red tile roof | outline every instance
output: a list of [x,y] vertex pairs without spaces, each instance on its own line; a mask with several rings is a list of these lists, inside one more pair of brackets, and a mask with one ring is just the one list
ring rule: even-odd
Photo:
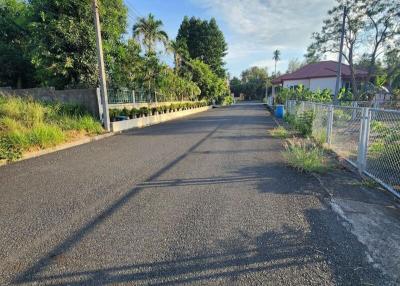
[[[338,62],[334,61],[322,61],[317,63],[309,64],[291,73],[283,75],[271,81],[274,84],[280,84],[284,82],[282,81],[289,80],[295,80],[317,78],[336,77],[336,74]],[[342,64],[342,78],[349,79],[351,75],[349,65]],[[361,70],[356,69],[355,74],[358,79],[362,78],[366,78],[368,72]]]

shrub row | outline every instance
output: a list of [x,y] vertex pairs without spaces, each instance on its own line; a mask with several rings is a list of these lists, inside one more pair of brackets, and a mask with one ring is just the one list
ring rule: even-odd
[[127,109],[128,108],[120,109],[110,109],[109,112],[110,119],[112,122],[129,119],[133,119],[137,118],[150,116],[158,114],[162,114],[170,112],[174,112],[183,110],[187,110],[202,107],[209,105],[204,101],[199,102],[173,103],[169,105],[162,105],[155,107],[146,107]]

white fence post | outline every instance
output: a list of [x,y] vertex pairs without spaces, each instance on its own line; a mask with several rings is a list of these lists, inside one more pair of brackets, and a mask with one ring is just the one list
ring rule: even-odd
[[358,150],[357,164],[359,172],[362,173],[364,172],[366,168],[367,154],[369,137],[370,121],[370,115],[369,108],[362,108],[361,125]]
[[352,102],[352,107],[354,108],[352,114],[352,120],[355,120],[357,116],[357,111],[358,103],[356,102]]
[[135,103],[135,92],[136,91],[132,90],[132,95],[131,93],[132,99],[132,103]]
[[327,144],[330,145],[331,145],[332,138],[333,122],[333,109],[334,109],[333,105],[329,105],[328,109],[327,132]]

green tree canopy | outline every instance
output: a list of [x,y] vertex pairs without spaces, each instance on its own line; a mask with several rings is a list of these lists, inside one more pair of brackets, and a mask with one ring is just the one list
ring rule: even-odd
[[266,88],[269,81],[267,69],[255,66],[242,72],[241,76],[242,86],[242,92],[246,94],[249,99],[258,99],[260,100],[265,97],[266,92]]
[[[30,0],[32,12],[31,35],[32,59],[37,71],[37,77],[44,86],[54,86],[58,88],[96,86],[98,79],[95,37],[91,1],[87,0],[65,0],[61,1],[45,0]],[[127,10],[122,0],[102,0],[100,7],[100,17],[102,25],[102,33],[107,71],[112,71],[113,64],[121,44],[122,35],[125,31]]]
[[221,102],[225,96],[229,95],[229,90],[227,84],[225,80],[218,77],[207,64],[198,59],[190,60],[190,70],[192,77],[192,81],[195,82],[201,91],[200,98],[205,99],[209,101],[215,100],[217,102]]
[[29,33],[28,26],[29,20],[28,5],[23,0],[0,0],[0,82],[0,86],[23,87],[30,87],[36,83],[33,78],[34,74],[33,64],[31,64],[29,54]]
[[227,52],[227,45],[223,33],[219,28],[214,18],[208,21],[193,17],[191,18],[185,17],[179,29],[177,37],[177,41],[185,41],[187,46],[188,52],[192,59],[199,59],[211,67],[212,71],[221,78],[226,77],[226,72],[224,68],[224,63],[223,59]]

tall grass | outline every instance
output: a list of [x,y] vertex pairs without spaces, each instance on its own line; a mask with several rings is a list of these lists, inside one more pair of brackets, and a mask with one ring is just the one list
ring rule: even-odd
[[285,144],[285,150],[283,153],[283,155],[288,164],[299,171],[320,173],[324,173],[331,169],[332,165],[325,153],[323,149],[319,146],[315,144],[305,140],[300,140],[296,138],[292,140],[288,140]]
[[27,99],[12,97],[4,97],[0,95],[0,160],[3,159],[10,161],[20,158],[24,152],[34,149],[41,149],[55,146],[72,139],[78,132],[83,135],[87,135],[98,134],[103,132],[101,125],[80,106],[56,103],[43,103]]
[[276,138],[286,139],[287,138],[291,135],[289,133],[284,127],[280,126],[271,130],[269,130],[270,135]]

